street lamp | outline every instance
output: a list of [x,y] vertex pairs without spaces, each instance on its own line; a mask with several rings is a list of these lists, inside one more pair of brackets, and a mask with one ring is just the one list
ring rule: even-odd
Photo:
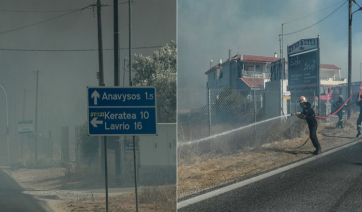
[[6,119],[7,125],[6,131],[7,137],[7,156],[8,162],[10,162],[9,155],[9,129],[8,114],[8,103],[7,94],[4,88],[2,88],[4,87],[0,85],[0,86],[4,92],[6,100],[6,117],[7,115]]
[[[356,12],[362,10],[362,7],[361,7],[352,13],[352,0],[349,0],[349,15],[348,20],[349,18],[349,22],[348,43],[349,41],[348,50],[348,97],[350,97],[352,93],[351,82],[351,78],[352,72],[351,68],[352,64],[352,27],[352,15]],[[348,119],[350,119],[351,115],[351,110],[348,110]]]

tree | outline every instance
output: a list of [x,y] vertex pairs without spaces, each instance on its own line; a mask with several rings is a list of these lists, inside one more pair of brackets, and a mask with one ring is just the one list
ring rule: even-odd
[[241,123],[241,119],[245,124],[246,121],[246,123],[252,118],[252,114],[254,114],[250,111],[254,108],[252,102],[247,101],[243,96],[242,96],[240,91],[229,89],[231,88],[227,88],[223,90],[218,94],[218,95],[216,103],[216,112],[217,116],[220,120],[225,121],[231,123]]
[[171,45],[167,44],[158,51],[154,51],[152,55],[146,57],[141,54],[135,54],[135,61],[132,66],[136,73],[133,79],[133,84],[137,86],[156,86],[157,102],[157,118],[158,122],[164,123],[169,122],[176,122],[176,56],[177,50],[175,41],[171,41]]

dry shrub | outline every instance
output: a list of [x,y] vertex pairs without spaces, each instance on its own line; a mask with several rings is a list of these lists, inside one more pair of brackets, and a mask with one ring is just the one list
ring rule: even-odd
[[176,185],[172,185],[172,186],[161,187],[157,186],[151,186],[143,187],[141,188],[141,192],[139,194],[139,203],[142,204],[153,204],[157,205],[158,208],[159,206],[159,211],[172,212],[176,211]]
[[306,122],[298,118],[294,117],[288,117],[288,120],[282,121],[269,125],[269,129],[267,134],[266,142],[262,142],[265,143],[270,143],[278,141],[292,139],[299,138],[303,138],[309,135],[308,126]]
[[64,176],[63,181],[65,183],[77,182],[82,181],[90,181],[101,178],[101,174],[99,171],[99,169],[96,164],[87,165],[81,164],[68,164],[66,167]]
[[197,145],[183,145],[181,142],[178,147],[178,164],[184,162],[187,164],[193,163],[195,159],[199,157],[200,155],[199,151],[198,153],[198,148],[195,148],[193,147]]
[[200,152],[200,148],[198,144],[188,145],[184,145],[180,144],[178,148],[178,160],[177,162],[178,166],[185,165],[187,166],[190,165],[197,163],[197,162],[207,160],[213,158],[219,154],[221,154],[215,151],[211,151],[202,153]]

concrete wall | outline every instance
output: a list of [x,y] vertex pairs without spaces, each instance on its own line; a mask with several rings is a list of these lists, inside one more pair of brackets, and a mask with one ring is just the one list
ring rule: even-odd
[[276,81],[268,82],[266,84],[264,105],[267,109],[266,117],[265,118],[267,119],[279,116],[282,114],[281,107],[282,109],[282,93],[281,91],[282,81],[280,80]]

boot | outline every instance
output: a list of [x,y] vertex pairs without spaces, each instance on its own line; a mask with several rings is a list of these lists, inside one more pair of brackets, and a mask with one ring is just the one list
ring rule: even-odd
[[362,134],[361,133],[359,130],[356,136],[357,137],[358,137]]
[[315,155],[317,155],[321,153],[321,149],[320,147],[317,151],[317,149],[312,153]]

